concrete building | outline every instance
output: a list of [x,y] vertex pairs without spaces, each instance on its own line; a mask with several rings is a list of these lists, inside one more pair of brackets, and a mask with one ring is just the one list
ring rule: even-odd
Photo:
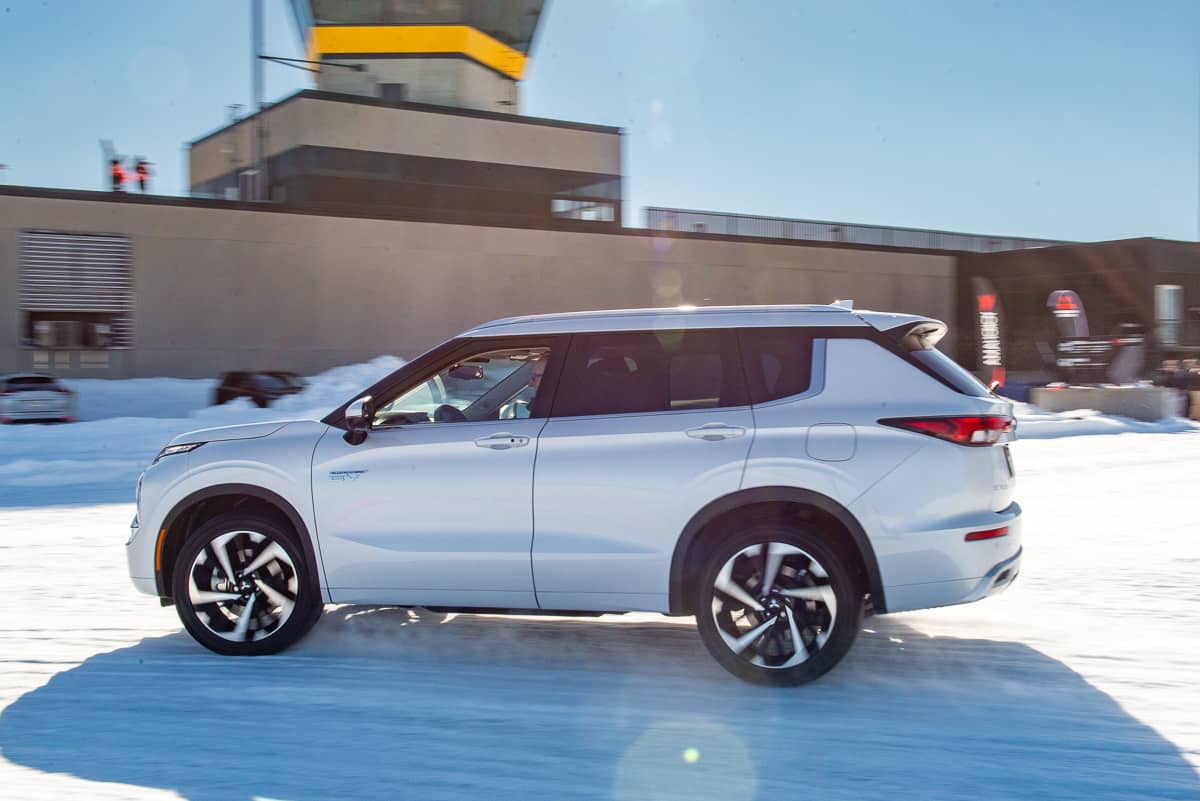
[[[1003,313],[1003,345],[1007,370],[1012,374],[1036,376],[1054,372],[1050,361],[1057,335],[1054,315],[1046,305],[1051,294],[1064,289],[1078,294],[1093,338],[1119,337],[1120,326],[1131,324],[1146,334],[1148,366],[1157,365],[1162,359],[1200,356],[1200,243],[1141,238],[1109,242],[1087,243],[999,253],[961,253],[956,261],[958,284],[956,304],[959,320],[970,321],[977,315],[978,302],[972,281],[984,279],[995,294],[995,311]],[[976,367],[981,351],[978,326],[964,324],[956,358],[967,367]]]
[[212,377],[225,370],[276,368],[308,374],[387,353],[409,357],[476,323],[503,316],[561,310],[705,304],[826,302],[852,296],[860,306],[910,311],[954,321],[954,256],[903,248],[874,248],[613,228],[602,232],[420,221],[332,214],[280,205],[0,187],[0,299],[0,370],[46,369],[65,376],[122,377],[149,376]]
[[192,142],[188,153],[192,195],[231,199],[246,198],[257,173],[252,157],[256,132],[263,131],[263,159],[270,201],[294,207],[371,215],[385,210],[411,217],[478,224],[532,224],[579,228],[621,225],[621,132],[619,128],[341,94],[306,89],[258,113]]

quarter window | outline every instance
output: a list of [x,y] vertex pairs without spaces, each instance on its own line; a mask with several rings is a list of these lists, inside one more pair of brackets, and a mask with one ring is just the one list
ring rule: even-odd
[[812,372],[812,337],[800,328],[746,328],[739,332],[742,356],[746,366],[747,382],[752,403],[760,403],[803,393],[810,387]]
[[554,417],[689,410],[746,405],[746,393],[732,332],[722,330],[694,331],[668,331],[583,334],[573,336],[554,404]]

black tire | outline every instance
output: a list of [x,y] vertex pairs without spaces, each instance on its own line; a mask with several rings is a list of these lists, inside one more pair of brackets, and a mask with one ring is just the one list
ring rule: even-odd
[[[182,546],[173,570],[172,587],[175,608],[186,630],[202,645],[217,653],[235,656],[252,656],[276,653],[299,641],[320,617],[323,607],[320,589],[311,577],[295,533],[274,519],[254,514],[232,512],[216,516],[196,529]],[[232,581],[227,580],[217,552],[217,545],[225,538],[225,556],[234,575]],[[215,596],[242,595],[241,601],[230,598],[202,603],[201,598]],[[242,572],[256,559],[268,559],[249,573]],[[244,614],[251,595],[255,601],[248,614]],[[280,550],[266,553],[271,544],[278,545]]]
[[[701,638],[713,657],[730,672],[748,682],[767,685],[799,685],[816,679],[834,667],[851,648],[863,621],[865,589],[843,552],[820,529],[800,521],[767,519],[750,523],[729,534],[707,552],[693,592],[693,605]],[[779,561],[771,594],[761,594],[766,562],[761,545],[780,544],[770,550]],[[731,579],[762,611],[716,589],[717,580],[728,565],[731,572],[721,580],[727,588]],[[798,632],[806,653],[800,654],[793,646],[793,631]],[[740,636],[751,640],[740,653],[734,650]],[[787,592],[812,596],[808,598],[788,597]],[[833,612],[826,600],[818,600],[815,596],[829,599],[832,592]],[[762,627],[763,633],[753,638],[752,632]],[[780,553],[790,548],[799,553]]]

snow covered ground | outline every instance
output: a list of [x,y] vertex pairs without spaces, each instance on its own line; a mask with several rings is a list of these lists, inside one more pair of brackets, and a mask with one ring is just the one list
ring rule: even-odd
[[[1182,420],[1148,426],[1091,415],[1047,415],[1021,408],[1021,441],[1013,446],[1026,518],[1026,559],[1020,579],[1009,592],[975,605],[870,619],[849,657],[825,679],[800,689],[745,686],[723,672],[704,651],[691,621],[649,615],[572,619],[429,615],[389,608],[332,607],[302,645],[277,657],[237,661],[207,653],[182,633],[175,613],[131,589],[123,552],[136,474],[168,437],[190,428],[326,410],[399,363],[383,359],[318,376],[310,390],[269,411],[239,405],[203,409],[212,386],[175,385],[172,417],[146,414],[155,386],[95,386],[88,423],[0,428],[0,798],[186,799],[207,800],[408,798],[585,799],[1200,799],[1200,547],[1196,495],[1200,469],[1200,431]],[[1119,430],[1118,436],[1063,436]]]

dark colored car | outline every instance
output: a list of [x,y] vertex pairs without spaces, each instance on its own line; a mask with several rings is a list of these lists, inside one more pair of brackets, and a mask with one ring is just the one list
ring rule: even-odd
[[222,374],[220,383],[215,392],[214,403],[220,404],[242,397],[248,398],[261,408],[269,406],[279,398],[301,392],[306,386],[302,378],[294,373],[282,371],[239,371]]

